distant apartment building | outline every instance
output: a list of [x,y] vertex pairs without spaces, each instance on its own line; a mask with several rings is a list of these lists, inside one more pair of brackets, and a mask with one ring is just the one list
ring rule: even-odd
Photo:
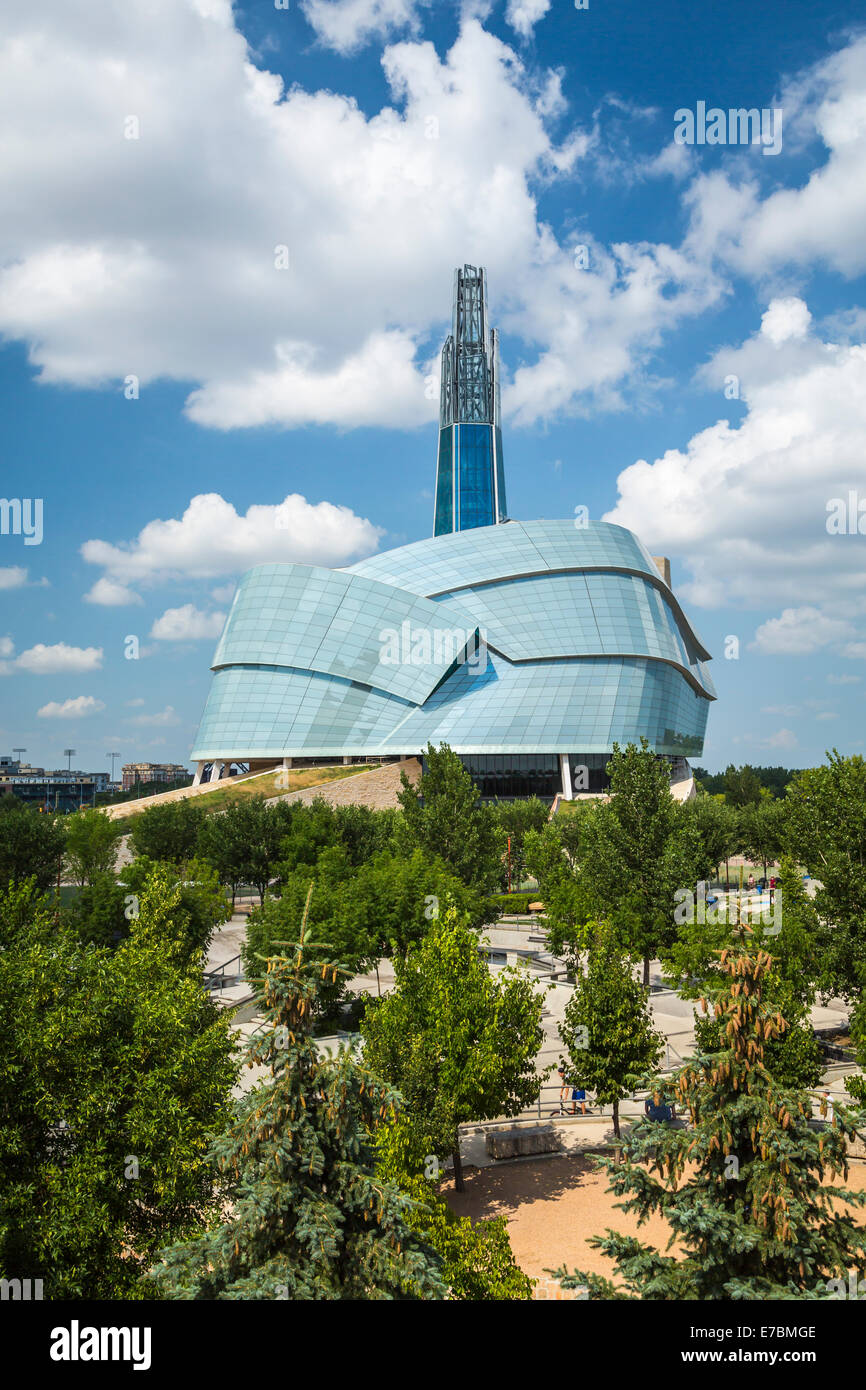
[[122,765],[122,791],[128,791],[140,784],[167,783],[189,779],[191,775],[187,767],[183,765],[163,763],[140,762]]

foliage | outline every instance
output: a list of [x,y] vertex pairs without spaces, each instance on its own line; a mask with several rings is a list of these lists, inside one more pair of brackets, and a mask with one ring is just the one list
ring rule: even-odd
[[137,909],[135,899],[140,899],[153,882],[171,885],[172,905],[170,931],[183,957],[201,964],[201,958],[207,950],[214,930],[229,918],[229,906],[214,869],[204,861],[195,859],[180,867],[169,864],[156,864],[143,855],[121,870],[121,885],[126,899],[133,898],[126,908],[127,916],[134,917]]
[[126,889],[115,881],[113,875],[105,873],[94,877],[92,881],[83,887],[65,914],[70,928],[82,943],[91,942],[99,946],[114,948],[118,942],[129,934],[128,906]]
[[822,963],[821,990],[856,1000],[866,983],[866,761],[859,755],[844,758],[834,750],[825,765],[798,773],[789,788],[785,802],[787,845],[792,856],[820,882],[813,902],[821,929],[815,945]]
[[512,1251],[506,1223],[502,1217],[476,1221],[454,1214],[445,1201],[421,1176],[403,1179],[401,1186],[414,1201],[407,1218],[409,1225],[441,1259],[441,1277],[448,1290],[447,1298],[452,1301],[523,1301],[531,1299],[534,1282],[518,1267]]
[[741,819],[737,811],[722,801],[718,801],[707,795],[700,795],[682,804],[680,812],[684,822],[693,825],[700,842],[700,855],[697,878],[711,881],[715,876],[719,865],[741,847]]
[[679,1129],[644,1120],[637,1123],[625,1139],[622,1160],[604,1160],[618,1204],[641,1223],[656,1213],[668,1221],[682,1254],[663,1254],[632,1236],[610,1230],[590,1242],[614,1260],[622,1285],[583,1272],[563,1276],[563,1286],[588,1285],[592,1298],[632,1297],[647,1300],[696,1299],[820,1299],[828,1297],[826,1280],[866,1270],[866,1231],[840,1205],[865,1206],[866,1193],[849,1191],[824,1178],[847,1177],[846,1139],[854,1136],[852,1112],[837,1106],[833,1120],[818,1132],[810,1126],[811,1100],[805,1093],[783,1087],[765,1065],[765,1048],[787,1025],[763,994],[772,962],[760,949],[755,956],[724,951],[721,956],[722,986],[713,993],[713,1012],[721,1027],[722,1049],[712,1054],[698,1054],[676,1077],[676,1098],[690,1116],[690,1127]]
[[[314,871],[298,870],[282,880],[280,898],[272,898],[250,914],[243,953],[248,978],[259,972],[257,962],[274,953],[276,945],[291,935],[290,924],[298,922],[312,880],[314,887],[309,906],[309,924],[317,937],[328,941],[355,974],[373,967],[382,957],[404,955],[411,945],[421,939],[446,901],[454,902],[472,928],[481,926],[489,915],[489,903],[453,875],[441,861],[430,861],[417,849],[406,860],[383,852],[354,869],[341,846],[321,853]],[[322,1001],[331,1017],[345,988],[342,980],[336,988],[323,990]]]
[[[703,767],[694,767],[693,772],[700,789],[710,796],[726,793],[726,777],[733,772],[732,787],[738,787],[737,774],[747,772],[757,777],[762,791],[768,792],[775,798],[782,797],[790,781],[796,774],[796,770],[782,767],[748,766],[742,769],[736,769],[730,764],[725,772],[711,774]],[[752,778],[748,778],[749,786]]]
[[166,1252],[153,1276],[165,1297],[181,1299],[298,1299],[303,1300],[441,1298],[445,1293],[436,1257],[408,1225],[410,1201],[396,1186],[375,1173],[375,1134],[384,1119],[398,1114],[399,1097],[344,1048],[334,1058],[321,1058],[310,1034],[310,1021],[321,1008],[319,996],[325,978],[333,985],[340,968],[332,963],[327,946],[310,941],[306,919],[288,957],[269,959],[263,987],[268,1027],[248,1046],[248,1065],[268,1066],[271,1078],[256,1087],[241,1101],[234,1126],[215,1142],[211,1155],[226,1178],[231,1205],[221,1224]]
[[706,851],[694,818],[680,808],[671,796],[668,770],[642,739],[640,749],[631,744],[623,751],[616,744],[609,768],[611,799],[607,802],[596,802],[583,818],[578,852],[580,888],[586,917],[609,920],[615,926],[622,947],[644,960],[644,986],[649,987],[649,960],[669,947],[675,936],[676,889],[686,886],[694,887],[706,862]]
[[367,1061],[374,1071],[399,1088],[407,1103],[407,1123],[423,1152],[441,1159],[453,1155],[457,1188],[463,1188],[457,1129],[461,1123],[516,1114],[537,1097],[542,1078],[536,1070],[536,1058],[544,1036],[541,1024],[543,1001],[533,982],[517,972],[504,971],[495,979],[479,954],[477,937],[460,919],[454,906],[448,906],[432,924],[426,936],[403,957],[395,957],[396,988],[387,996],[370,1000],[361,1027]]
[[631,962],[620,952],[613,929],[606,923],[598,923],[590,932],[585,973],[577,972],[574,990],[566,1006],[559,1034],[569,1056],[567,1074],[574,1084],[595,1091],[599,1105],[612,1104],[614,1132],[619,1137],[619,1101],[655,1072],[664,1044],[663,1036],[654,1029],[648,1010],[646,994],[634,977]]
[[743,807],[740,817],[740,849],[752,863],[762,863],[765,878],[770,864],[776,862],[783,848],[787,807],[786,802],[765,799]]
[[172,917],[179,904],[179,890],[161,869],[143,891],[140,917],[131,923],[131,935],[113,951],[82,943],[48,914],[24,888],[3,906],[4,948],[0,953],[0,1013],[5,1021],[4,1065],[0,1074],[0,1270],[5,1277],[42,1277],[47,1298],[58,1299],[146,1297],[140,1278],[163,1244],[196,1228],[214,1206],[213,1175],[206,1154],[210,1132],[224,1122],[236,1070],[227,1019],[207,999],[198,969],[185,965],[175,948]]
[[114,872],[118,845],[123,833],[122,827],[112,821],[104,811],[92,808],[78,811],[69,817],[66,826],[65,862],[67,870],[73,881],[81,886],[93,884],[96,878]]
[[205,817],[205,810],[190,798],[173,802],[165,802],[148,808],[133,819],[130,835],[130,847],[135,856],[179,865],[195,856],[198,837]]
[[402,789],[398,797],[404,814],[398,831],[405,853],[418,848],[430,858],[439,858],[467,885],[483,892],[500,885],[502,848],[494,811],[482,804],[478,790],[458,756],[443,742],[438,750],[428,743],[423,776],[417,789],[401,772]]
[[495,804],[491,807],[499,833],[502,862],[500,885],[504,890],[508,887],[509,841],[510,839],[510,880],[512,889],[518,887],[526,879],[528,872],[525,849],[525,843],[528,832],[540,833],[549,820],[549,808],[536,796],[530,798],[505,801]]
[[65,842],[65,827],[57,817],[27,806],[17,798],[2,796],[0,800],[0,888],[10,884],[19,885],[32,877],[39,892],[44,892],[55,883],[61,865]]

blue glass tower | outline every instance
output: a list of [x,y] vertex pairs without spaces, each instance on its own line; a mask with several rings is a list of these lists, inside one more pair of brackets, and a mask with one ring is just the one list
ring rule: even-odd
[[498,331],[489,327],[485,269],[467,265],[455,271],[452,330],[442,349],[439,436],[434,517],[434,536],[495,524],[506,520],[506,510],[500,411]]

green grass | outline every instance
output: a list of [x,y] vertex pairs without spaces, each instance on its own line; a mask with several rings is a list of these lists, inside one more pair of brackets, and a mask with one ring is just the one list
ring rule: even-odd
[[316,785],[341,780],[369,770],[370,765],[352,765],[354,766],[316,767],[300,769],[296,771],[266,773],[238,783],[235,778],[227,785],[196,799],[208,812],[225,809],[227,805],[254,795],[264,795],[269,798],[284,795]]
[[[278,770],[239,779],[233,778],[198,796],[188,798],[204,809],[208,814],[225,810],[227,806],[251,796],[263,795],[268,798],[288,794],[308,787],[339,780],[356,775],[378,765],[360,764],[351,766],[313,767],[282,772]],[[116,818],[116,823],[121,825],[125,834],[129,832],[133,818],[149,808],[146,804],[130,810],[127,816]]]

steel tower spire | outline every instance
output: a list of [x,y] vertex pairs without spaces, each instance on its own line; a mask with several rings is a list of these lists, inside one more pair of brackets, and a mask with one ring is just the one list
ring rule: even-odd
[[455,271],[454,283],[452,331],[442,348],[439,438],[434,516],[434,535],[495,524],[507,519],[501,433],[498,331],[489,327],[485,270],[468,265]]

